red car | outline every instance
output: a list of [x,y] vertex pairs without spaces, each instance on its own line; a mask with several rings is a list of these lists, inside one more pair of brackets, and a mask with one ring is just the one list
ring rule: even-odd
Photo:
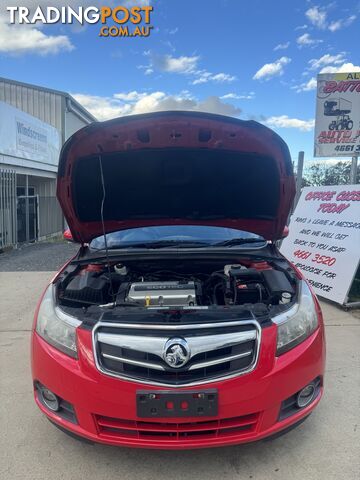
[[122,446],[176,449],[218,446],[250,442],[283,433],[302,422],[318,404],[322,396],[325,355],[324,325],[318,301],[300,272],[280,254],[276,242],[282,238],[295,192],[292,164],[287,146],[277,134],[259,123],[203,113],[179,112],[162,112],[117,119],[88,126],[74,134],[63,147],[59,161],[57,194],[74,241],[81,245],[76,256],[60,270],[44,292],[36,311],[32,339],[32,368],[35,402],[51,422],[66,432],[89,441]]

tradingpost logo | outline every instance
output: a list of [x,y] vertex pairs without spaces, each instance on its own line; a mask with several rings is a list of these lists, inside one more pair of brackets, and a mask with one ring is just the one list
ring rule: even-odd
[[68,6],[56,7],[52,6],[44,7],[39,6],[32,8],[21,6],[12,6],[6,7],[9,17],[9,24],[28,24],[33,25],[42,24],[46,25],[51,24],[67,24],[71,25],[77,23],[81,25],[91,24],[100,24],[99,36],[104,37],[148,37],[153,29],[151,22],[151,17],[153,10],[153,6],[137,6],[127,7],[119,5],[114,7],[104,6],[85,6],[74,7]]

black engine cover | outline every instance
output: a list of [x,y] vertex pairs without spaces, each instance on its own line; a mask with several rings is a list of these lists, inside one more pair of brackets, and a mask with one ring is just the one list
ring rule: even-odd
[[102,303],[106,303],[108,299],[109,283],[106,277],[102,275],[99,276],[99,272],[81,272],[80,274],[71,279],[65,290],[64,290],[62,298],[68,300],[86,304]]

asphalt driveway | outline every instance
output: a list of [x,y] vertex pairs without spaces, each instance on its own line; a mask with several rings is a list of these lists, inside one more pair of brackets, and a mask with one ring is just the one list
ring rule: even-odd
[[79,247],[77,244],[62,241],[54,240],[55,241],[43,242],[35,244],[26,245],[20,248],[9,251],[0,255],[0,272],[31,271],[56,271],[69,259],[76,253]]
[[0,447],[0,479],[52,479],[87,479],[142,479],[176,480],[199,479],[213,480],[244,479],[329,480],[333,479],[360,480],[360,319],[331,305],[323,303],[327,334],[327,362],[326,393],[318,408],[305,423],[297,429],[278,439],[244,446],[181,452],[138,450],[83,444],[67,436],[51,425],[37,409],[33,401],[30,371],[29,343],[33,312],[40,293],[54,272],[45,270],[55,270],[74,250],[74,245],[57,244],[48,248],[43,246],[28,247],[26,251],[0,255],[0,414],[1,424]]

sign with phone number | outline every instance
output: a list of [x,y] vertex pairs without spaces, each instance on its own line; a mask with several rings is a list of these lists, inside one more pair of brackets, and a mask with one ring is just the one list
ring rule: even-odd
[[322,73],[317,76],[317,88],[315,130],[314,155],[317,157],[322,157],[351,156],[360,154],[360,72],[354,72],[352,73]]
[[312,286],[316,294],[342,304],[347,302],[347,296],[359,264],[360,254],[360,185],[343,185],[339,186],[307,187],[303,189],[302,194],[290,221],[289,230],[289,235],[283,242],[280,250],[304,275]]

